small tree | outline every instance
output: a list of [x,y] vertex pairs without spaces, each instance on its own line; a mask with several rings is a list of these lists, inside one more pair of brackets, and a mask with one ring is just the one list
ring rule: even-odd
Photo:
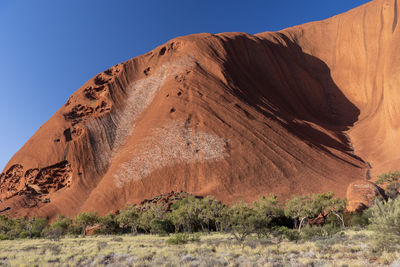
[[54,239],[58,239],[62,236],[68,233],[69,230],[72,224],[72,220],[68,217],[62,216],[63,215],[58,215],[56,219],[56,221],[52,222],[47,228],[45,233],[47,237]]
[[201,200],[200,199],[201,205],[201,207],[199,215],[199,219],[203,229],[203,231],[205,227],[209,233],[212,230],[220,231],[223,229],[222,220],[223,214],[225,209],[225,205],[224,205],[219,201],[211,197],[207,197]]
[[259,235],[269,233],[272,229],[274,225],[274,220],[283,216],[284,212],[280,204],[276,195],[270,194],[268,197],[264,196],[260,196],[257,201],[253,202],[253,208],[258,214],[260,219],[257,231]]
[[347,205],[347,200],[345,199],[336,198],[332,198],[330,202],[330,209],[331,213],[337,217],[340,220],[342,229],[343,228],[345,228],[345,224],[344,217]]
[[306,196],[294,196],[287,201],[285,209],[285,215],[293,219],[295,223],[295,226],[298,230],[300,232],[305,223],[308,219],[317,217],[318,213],[315,208],[315,202],[314,204],[311,194]]
[[28,237],[29,235],[29,234],[25,229],[27,223],[25,219],[26,218],[15,218],[13,219],[9,219],[11,228],[10,227],[9,235],[10,239],[13,238],[24,237]]
[[236,239],[240,242],[244,241],[246,237],[255,232],[259,227],[261,220],[260,216],[258,215],[256,211],[250,208],[249,205],[241,201],[229,208],[228,212],[229,216],[229,220],[231,232]]
[[81,213],[77,215],[74,222],[77,225],[82,228],[82,234],[85,234],[86,229],[88,226],[92,226],[99,221],[98,220],[97,212],[84,212],[86,213]]
[[12,220],[7,217],[3,215],[1,215],[0,218],[0,234],[3,236],[8,236],[8,238],[11,238],[10,232],[12,228]]
[[227,205],[222,205],[220,210],[219,211],[219,216],[216,217],[216,231],[222,232],[223,231],[227,231],[229,228],[230,223],[229,220],[229,207],[225,206]]
[[165,234],[173,232],[173,226],[171,222],[167,219],[159,219],[155,218],[150,221],[150,232],[153,234]]
[[204,229],[205,225],[201,219],[206,217],[209,215],[203,214],[202,216],[202,212],[207,213],[207,211],[203,211],[204,206],[200,199],[198,199],[192,196],[190,196],[178,201],[171,206],[172,211],[170,214],[170,219],[175,228],[176,233],[179,231],[192,232],[200,229],[198,228]]
[[344,220],[344,214],[346,206],[347,201],[344,199],[334,198],[334,192],[328,192],[328,193],[303,196],[295,196],[288,200],[286,206],[285,210],[285,214],[295,220],[295,225],[300,232],[304,224],[307,220],[316,218],[320,216],[322,217],[324,222],[328,219],[327,218],[333,214],[335,216],[340,220],[342,227],[345,227]]
[[257,201],[253,202],[253,207],[256,212],[262,217],[264,218],[267,223],[269,223],[275,218],[277,218],[284,215],[284,212],[281,205],[278,200],[277,196],[272,194],[271,193],[268,197],[264,196],[260,196]]
[[137,223],[139,228],[148,233],[152,232],[151,223],[152,220],[156,219],[161,221],[167,219],[166,216],[166,211],[165,211],[163,206],[152,203],[143,206],[141,209]]
[[323,220],[325,221],[331,213],[332,205],[332,201],[334,194],[333,192],[329,192],[327,193],[312,195],[311,198],[312,199],[310,207],[311,208],[311,212],[315,217],[319,216],[322,216]]
[[106,216],[100,217],[98,219],[98,224],[99,222],[100,227],[99,231],[103,234],[112,234],[117,232],[118,228],[118,223],[114,214],[107,214]]
[[127,208],[119,212],[119,213],[116,218],[117,222],[118,222],[120,227],[123,228],[130,228],[130,232],[133,233],[137,233],[139,215],[139,211],[138,207],[135,205],[133,206],[127,207]]
[[343,228],[345,227],[344,218],[344,213],[346,209],[347,201],[346,199],[334,198],[334,192],[328,192],[328,193],[313,195],[312,206],[314,213],[322,216],[325,222],[329,216],[334,215],[340,220],[341,226]]
[[34,219],[36,218],[32,218],[28,220],[27,221],[27,225],[26,223],[25,229],[29,232],[29,236],[30,238],[35,237],[39,237],[41,236],[43,231],[48,224],[48,220],[46,218],[42,218]]

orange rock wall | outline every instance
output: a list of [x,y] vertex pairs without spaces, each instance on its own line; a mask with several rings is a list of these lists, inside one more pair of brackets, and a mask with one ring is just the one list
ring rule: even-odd
[[262,194],[275,193],[283,200],[291,195],[334,191],[338,196],[345,197],[349,184],[395,168],[400,159],[396,149],[398,120],[398,52],[397,1],[375,0],[365,5],[327,20],[298,26],[274,33],[269,32],[253,35],[242,33],[199,34],[176,38],[146,54],[115,66],[97,75],[82,86],[54,116],[40,128],[37,132],[9,162],[0,177],[0,210],[10,206],[9,215],[36,215],[53,217],[57,214],[73,216],[82,211],[96,210],[103,214],[122,208],[128,203],[137,203],[169,191],[183,191],[198,195],[212,195],[225,202],[235,201],[240,198],[250,202]]

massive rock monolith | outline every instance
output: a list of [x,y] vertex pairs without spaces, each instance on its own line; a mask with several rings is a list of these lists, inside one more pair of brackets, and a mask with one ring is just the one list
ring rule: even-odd
[[0,210],[9,207],[10,216],[32,215],[53,217],[57,214],[73,216],[80,212],[95,210],[103,214],[163,193],[182,190],[197,195],[212,195],[226,203],[240,199],[251,201],[261,194],[275,193],[283,200],[291,195],[332,191],[343,198],[350,184],[396,168],[400,161],[397,145],[400,141],[400,115],[400,54],[398,50],[400,43],[397,0],[375,0],[358,8],[326,20],[302,25],[276,32],[268,32],[252,35],[241,33],[199,34],[176,38],[146,54],[117,65],[93,77],[71,96],[69,100],[35,134],[9,162],[0,177]]

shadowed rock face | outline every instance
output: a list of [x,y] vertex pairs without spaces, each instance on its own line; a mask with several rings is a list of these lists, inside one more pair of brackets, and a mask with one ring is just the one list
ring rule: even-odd
[[[249,202],[261,194],[275,193],[283,200],[291,195],[332,191],[344,198],[350,184],[393,169],[398,165],[400,156],[395,146],[399,141],[399,81],[400,55],[397,50],[400,38],[397,22],[398,6],[395,0],[376,0],[346,13],[324,21],[311,23],[276,32],[267,32],[251,36],[244,33],[200,34],[177,38],[146,54],[117,65],[97,75],[82,86],[52,118],[41,127],[38,131],[10,161],[0,176],[0,210],[10,207],[7,213],[13,216],[34,215],[54,217],[57,213],[72,216],[83,211],[96,210],[103,214],[122,208],[128,203],[139,203],[165,192],[184,191],[196,195],[212,195],[225,202],[236,201],[239,197]],[[353,200],[365,199],[357,194]]]

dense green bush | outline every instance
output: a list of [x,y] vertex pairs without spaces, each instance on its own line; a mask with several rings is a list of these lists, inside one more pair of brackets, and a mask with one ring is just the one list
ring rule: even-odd
[[202,198],[198,198],[190,196],[174,203],[171,207],[171,211],[168,217],[175,228],[175,232],[182,232],[211,231],[221,231],[227,228],[227,207],[220,202],[210,197]]
[[35,237],[41,237],[42,235],[43,230],[45,229],[48,224],[48,220],[45,218],[38,218],[36,219],[29,219],[27,224],[25,228],[29,234],[29,236],[30,238]]
[[[145,204],[145,205],[141,207],[139,214],[138,212],[137,226],[139,230],[144,232],[147,233],[158,232],[156,231],[160,229],[152,229],[152,224],[150,223],[154,220],[158,220],[162,221],[167,219],[167,213],[164,207],[160,205],[158,205],[154,203],[149,203],[151,204]],[[153,226],[157,226],[154,223]]]
[[0,234],[9,238],[7,239],[24,238],[28,238],[41,237],[43,231],[48,224],[48,220],[44,218],[32,218],[28,219],[22,218],[8,218],[5,216],[0,216]]
[[354,227],[364,228],[368,226],[369,224],[369,219],[371,216],[371,209],[366,209],[368,210],[354,212],[354,213],[349,214],[350,218],[349,219],[349,225],[353,226]]
[[68,233],[69,235],[78,236],[82,234],[82,227],[78,225],[74,224],[71,224],[68,228]]
[[172,210],[169,216],[170,220],[174,226],[176,232],[182,231],[187,232],[192,232],[199,231],[202,227],[202,221],[200,215],[202,209],[202,205],[201,200],[191,196],[188,197],[173,204],[171,207]]
[[97,212],[84,212],[86,213],[81,213],[77,215],[74,221],[74,222],[77,226],[81,228],[81,233],[84,234],[85,234],[86,229],[88,226],[92,226],[96,224],[98,221],[98,219]]
[[133,206],[129,206],[126,208],[120,211],[116,218],[118,225],[123,232],[137,233],[138,231],[140,208],[135,205]]
[[100,216],[97,220],[97,222],[100,227],[100,228],[96,230],[96,233],[103,234],[113,234],[117,232],[118,232],[119,226],[115,215],[113,214],[108,214],[108,215],[101,217]]
[[268,236],[271,232],[274,227],[281,225],[281,220],[284,216],[284,211],[281,205],[278,200],[277,196],[272,194],[268,197],[264,196],[260,196],[257,201],[252,203],[253,210],[257,213],[258,219],[256,222],[257,223],[255,231],[258,236]]
[[178,245],[185,244],[189,242],[196,242],[200,241],[200,237],[197,235],[190,235],[186,233],[178,233],[176,234],[175,234],[168,239],[167,240],[167,244],[170,245]]
[[297,230],[285,227],[286,226],[281,226],[273,229],[273,232],[272,232],[275,237],[281,238],[285,238],[290,241],[296,241],[300,239],[300,234]]
[[154,219],[150,221],[150,232],[153,234],[165,234],[170,233],[174,231],[174,228],[171,222],[167,219]]
[[228,226],[228,207],[212,197],[206,197],[201,200],[202,206],[200,213],[200,218],[202,221],[202,225],[203,231],[205,230],[209,232],[212,231],[218,231],[220,232],[226,230]]
[[72,219],[69,218],[61,215],[59,215],[58,217],[57,215],[56,221],[52,222],[49,227],[50,229],[54,230],[58,230],[63,235],[67,233],[69,229],[72,224]]

